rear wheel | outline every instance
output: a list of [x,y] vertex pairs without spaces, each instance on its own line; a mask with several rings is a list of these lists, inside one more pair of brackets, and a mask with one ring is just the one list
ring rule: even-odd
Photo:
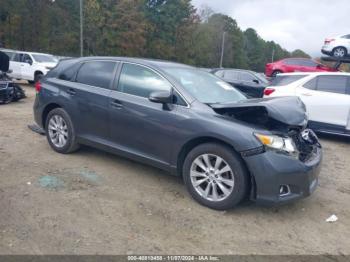
[[241,202],[246,196],[248,185],[248,173],[242,161],[234,151],[228,147],[220,144],[212,143],[208,143],[200,145],[192,150],[186,157],[183,167],[183,175],[186,186],[191,196],[201,204],[210,208],[220,210],[224,210],[232,208]]
[[40,80],[43,76],[43,74],[39,72],[40,73],[36,73],[34,77],[34,83],[36,83],[36,82],[40,81]]
[[50,111],[47,117],[46,121],[45,128],[47,139],[50,145],[55,151],[63,154],[67,154],[76,151],[79,147],[79,146],[76,140],[76,136],[72,122],[69,116],[65,110],[61,108],[57,108],[51,111]]
[[346,56],[347,55],[347,51],[346,48],[342,47],[337,47],[333,49],[332,55],[333,57],[342,58]]

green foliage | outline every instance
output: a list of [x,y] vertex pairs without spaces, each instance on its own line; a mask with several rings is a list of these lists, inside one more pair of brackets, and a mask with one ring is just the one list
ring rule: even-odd
[[[266,41],[261,38],[254,29],[241,30],[234,19],[226,15],[215,13],[209,8],[197,12],[190,0],[84,0],[84,55],[101,55],[147,57],[172,60],[203,67],[218,67],[220,62],[222,41],[225,31],[225,50],[223,60],[223,67],[242,68],[263,71],[266,63],[286,57],[310,57],[301,50],[296,50],[290,53],[272,41]],[[79,0],[2,0],[0,7],[0,44],[8,48],[52,53],[64,56],[79,56],[79,35],[80,31]]]

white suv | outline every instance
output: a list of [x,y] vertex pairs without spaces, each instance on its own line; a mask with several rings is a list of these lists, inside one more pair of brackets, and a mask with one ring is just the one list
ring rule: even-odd
[[325,41],[321,51],[324,54],[340,58],[347,57],[345,56],[350,55],[350,34],[346,35],[332,38],[327,38]]
[[318,73],[301,73],[279,74],[273,82],[264,91],[265,97],[288,96],[297,96],[305,103],[309,118],[309,126],[318,132],[329,133],[346,136],[350,136],[350,74],[339,72],[320,72]]
[[30,83],[34,83],[40,79],[44,75],[46,75],[49,70],[53,68],[57,65],[58,61],[55,57],[49,54],[38,53],[30,52],[26,52],[4,49],[0,50],[4,52],[10,57],[10,64],[9,68],[10,72],[8,75],[13,78],[20,80],[26,80]]

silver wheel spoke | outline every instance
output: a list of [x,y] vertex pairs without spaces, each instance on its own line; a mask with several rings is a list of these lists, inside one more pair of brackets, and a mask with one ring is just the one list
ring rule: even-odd
[[214,169],[217,170],[222,162],[222,158],[218,157],[217,156],[215,163]]
[[191,171],[191,177],[203,177],[207,178],[207,175],[204,173],[197,172],[195,171]]
[[203,163],[198,157],[195,161],[195,164],[199,167],[204,171],[208,170],[207,169]]
[[204,197],[208,198],[210,189],[211,187],[211,183],[208,183],[205,189],[204,193]]
[[203,154],[203,158],[205,165],[209,168],[213,167],[212,166],[209,159],[209,155],[205,154],[204,156]]
[[201,186],[200,185],[208,180],[208,178],[205,178],[203,179],[198,180],[193,184],[194,186],[195,187]]
[[230,190],[224,186],[221,182],[217,182],[218,187],[219,187],[224,194],[225,195],[226,195],[230,194]]
[[223,183],[231,187],[235,186],[234,185],[234,181],[229,179],[226,179],[221,177],[221,178],[218,179],[218,182]]
[[218,198],[217,185],[213,183],[212,186],[212,197],[214,201],[218,200]]
[[220,175],[227,172],[231,171],[231,168],[226,164],[222,169],[217,172],[218,175]]

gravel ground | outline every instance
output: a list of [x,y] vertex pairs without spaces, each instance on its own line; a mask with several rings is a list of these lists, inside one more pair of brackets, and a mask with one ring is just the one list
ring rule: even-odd
[[[83,148],[73,155],[60,155],[50,149],[45,137],[32,132],[26,126],[33,123],[32,108],[34,97],[34,88],[24,84],[28,98],[20,102],[0,106],[0,254],[326,254],[350,254],[350,140],[331,137],[321,137],[325,156],[318,189],[310,198],[279,208],[265,208],[250,204],[246,204],[234,210],[223,212],[214,211],[201,206],[191,199],[185,189],[181,179],[168,175],[162,171],[90,148]],[[331,214],[336,214],[339,218],[337,222],[329,223],[324,222]]]

